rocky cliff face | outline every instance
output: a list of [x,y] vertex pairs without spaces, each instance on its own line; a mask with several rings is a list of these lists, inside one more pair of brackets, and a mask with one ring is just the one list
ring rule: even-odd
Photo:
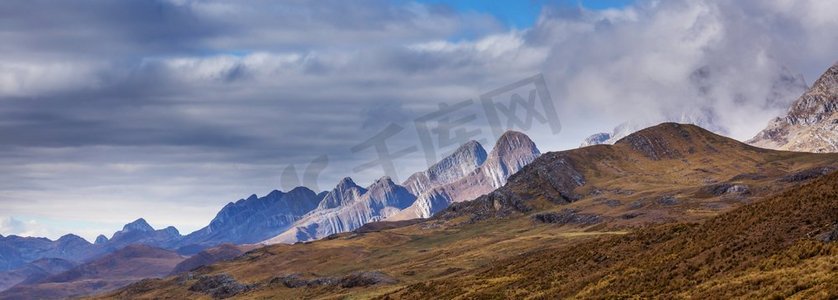
[[499,138],[485,162],[467,175],[454,182],[431,189],[419,194],[415,203],[403,211],[387,219],[391,221],[404,220],[416,218],[427,218],[447,207],[452,203],[471,200],[488,193],[504,185],[508,177],[518,171],[538,157],[540,153],[535,144],[524,133],[509,131]]
[[470,200],[489,192],[505,184],[508,177],[522,168],[538,156],[539,152],[534,143],[524,134],[510,131],[502,135],[489,155],[476,140],[465,143],[451,154],[424,171],[415,173],[401,185],[396,184],[386,177],[379,180],[366,189],[357,186],[347,177],[321,201],[317,208],[295,223],[292,228],[264,242],[269,244],[278,243],[291,243],[319,239],[332,234],[354,230],[368,223],[383,220],[394,221],[418,218],[425,218],[455,202]]
[[335,188],[327,194],[317,206],[317,209],[322,210],[335,208],[352,203],[359,199],[367,190],[359,186],[350,178],[346,177],[341,180]]
[[350,179],[348,182],[342,182],[338,189],[326,195],[322,194],[318,195],[313,191],[304,187],[298,187],[286,193],[279,191],[274,191],[263,197],[253,195],[248,198],[226,205],[207,226],[186,236],[180,243],[183,253],[194,253],[204,248],[226,243],[243,244],[259,242],[272,237],[286,230],[304,215],[318,207],[318,203],[329,206],[351,201],[360,192]]
[[[367,190],[357,186],[349,179],[345,179],[333,190],[328,194],[335,197],[327,196],[315,210],[304,216],[292,226],[292,228],[268,240],[267,243],[291,243],[319,239],[337,233],[354,230],[370,222],[378,221],[398,212],[412,204],[416,197],[405,188],[396,184],[388,177],[384,177],[372,184]],[[324,201],[333,201],[337,199],[341,200],[324,205]],[[334,203],[341,203],[336,207]]]
[[473,141],[469,141],[460,147],[453,153],[432,166],[428,170],[416,173],[409,177],[402,185],[408,189],[408,191],[415,195],[419,195],[423,192],[439,186],[453,182],[463,177],[484,163],[487,158],[487,153],[480,143]]
[[794,102],[786,115],[772,120],[767,127],[747,143],[760,147],[781,150],[822,153],[829,152],[838,152],[838,62],[831,67],[815,82],[813,86]]

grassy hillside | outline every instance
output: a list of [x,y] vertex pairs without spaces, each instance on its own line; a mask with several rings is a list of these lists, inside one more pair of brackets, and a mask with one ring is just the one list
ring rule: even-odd
[[718,299],[737,297],[762,298],[834,299],[838,294],[838,245],[835,241],[825,242],[829,235],[838,235],[838,172],[824,178],[751,205],[712,218],[700,224],[670,224],[654,226],[623,236],[590,240],[571,246],[530,252],[497,261],[491,266],[470,271],[457,277],[414,284],[381,298],[423,298],[430,297],[453,298],[618,298],[631,296]]

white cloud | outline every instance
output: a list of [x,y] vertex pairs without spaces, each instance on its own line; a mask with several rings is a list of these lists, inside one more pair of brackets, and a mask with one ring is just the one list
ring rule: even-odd
[[8,216],[0,216],[0,232],[5,236],[11,235],[45,237],[47,236],[54,237],[55,233],[54,229],[43,225],[34,220],[20,220],[16,218]]

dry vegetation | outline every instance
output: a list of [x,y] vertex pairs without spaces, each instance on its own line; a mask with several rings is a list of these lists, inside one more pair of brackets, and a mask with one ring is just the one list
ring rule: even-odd
[[838,243],[818,241],[813,237],[837,228],[838,222],[838,173],[828,177],[768,199],[713,218],[701,224],[687,224],[659,225],[617,238],[605,238],[583,242],[577,245],[531,252],[497,262],[496,266],[474,270],[460,276],[455,280],[436,280],[412,285],[382,298],[422,298],[431,296],[445,298],[566,298],[615,298],[635,296],[649,297],[703,298],[725,299],[733,297],[770,298],[832,299],[838,296]]

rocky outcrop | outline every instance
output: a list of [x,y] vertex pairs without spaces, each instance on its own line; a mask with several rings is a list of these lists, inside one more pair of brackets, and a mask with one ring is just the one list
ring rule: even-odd
[[832,152],[838,152],[838,62],[830,68],[815,82],[813,86],[793,103],[785,116],[772,120],[767,127],[747,143],[755,146],[772,149],[783,150],[821,153]]
[[558,212],[550,212],[535,214],[532,218],[536,221],[542,223],[546,223],[558,225],[565,225],[569,224],[576,225],[590,225],[600,223],[604,219],[600,216],[595,214],[590,214],[580,213],[576,210],[570,209],[564,209]]
[[396,279],[380,271],[357,271],[349,274],[341,279],[339,283],[341,287],[346,288],[363,287],[381,284],[393,284],[399,282]]
[[270,285],[281,285],[288,288],[297,288],[327,286],[338,286],[344,288],[364,287],[382,284],[394,284],[399,281],[387,274],[379,271],[356,271],[344,276],[340,278],[328,277],[316,277],[309,279],[304,278],[301,274],[294,274],[274,277],[267,283]]
[[215,299],[223,299],[232,297],[248,291],[252,288],[252,286],[239,283],[232,276],[225,274],[220,274],[216,275],[203,275],[199,277],[196,283],[189,287],[189,291],[191,291],[206,294],[211,296]]
[[800,182],[809,180],[824,176],[837,170],[833,167],[817,167],[813,168],[804,170],[787,175],[781,178],[781,181],[786,182]]

